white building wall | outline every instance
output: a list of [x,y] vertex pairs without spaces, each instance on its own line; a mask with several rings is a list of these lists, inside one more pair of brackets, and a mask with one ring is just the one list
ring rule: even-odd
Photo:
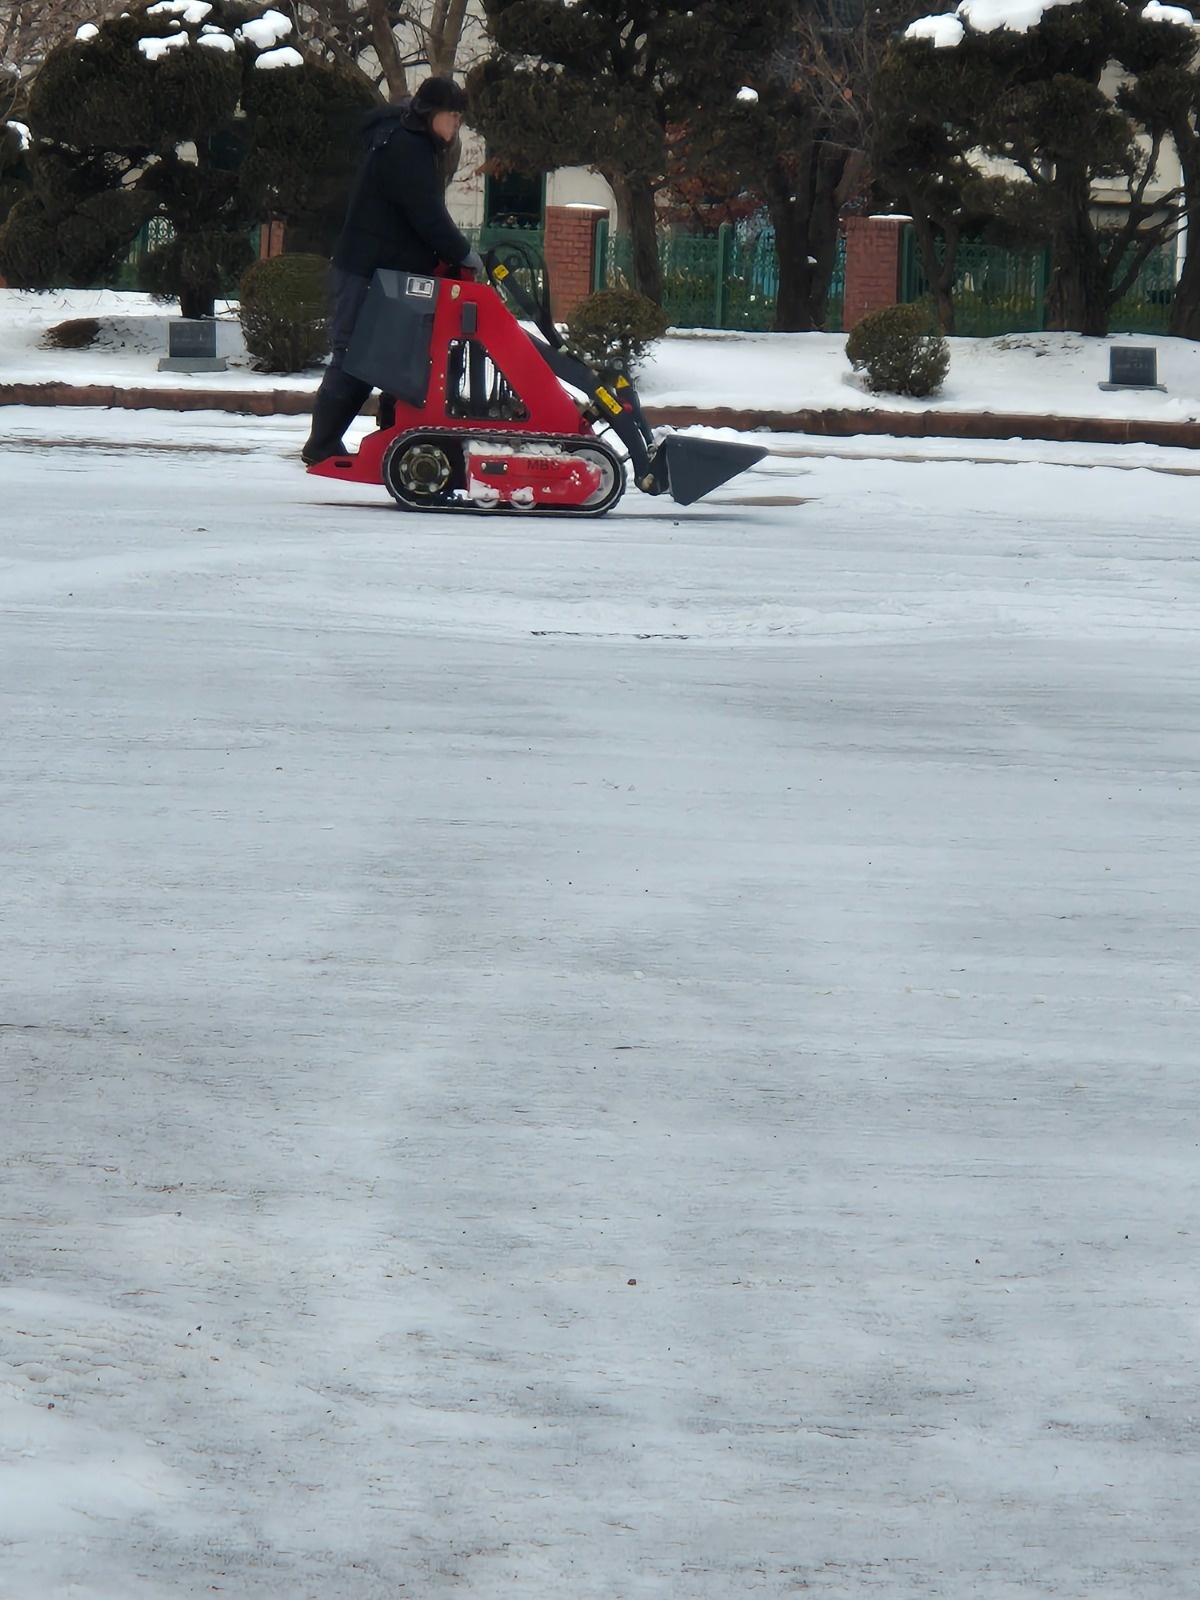
[[610,222],[615,223],[617,214],[616,200],[607,182],[593,169],[581,167],[566,167],[547,174],[546,205],[561,206],[575,204],[586,204],[605,207],[610,211]]
[[447,191],[447,207],[454,222],[461,228],[476,228],[483,222],[484,196],[484,178],[482,168],[487,156],[483,142],[472,129],[464,127],[462,131],[462,151],[457,171]]
[[[487,158],[485,145],[474,130],[464,129],[462,154],[456,175],[447,192],[447,205],[456,224],[464,228],[478,227],[484,220],[484,184],[483,167]],[[586,204],[604,207],[609,210],[611,219],[615,223],[617,212],[616,201],[609,186],[599,174],[588,168],[568,166],[547,174],[545,202],[547,206]]]

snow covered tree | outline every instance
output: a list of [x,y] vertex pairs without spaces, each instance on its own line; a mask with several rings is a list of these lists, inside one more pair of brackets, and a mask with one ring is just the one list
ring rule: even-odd
[[872,121],[869,148],[872,177],[878,189],[911,217],[922,266],[933,296],[942,333],[955,333],[953,292],[960,240],[982,233],[990,219],[977,190],[981,172],[973,159],[979,133],[979,111],[995,87],[988,61],[949,50],[907,47],[888,51],[877,67],[871,90]]
[[[963,206],[1029,236],[1038,234],[1051,242],[1052,270],[1047,299],[1049,325],[1105,334],[1112,307],[1129,289],[1149,254],[1172,236],[1177,226],[1179,191],[1155,191],[1166,128],[1135,93],[1138,80],[1156,69],[1186,64],[1192,48],[1185,28],[1164,25],[1169,7],[1127,5],[1121,0],[1014,0],[983,6],[979,0],[963,0],[956,13],[922,19],[911,26],[882,74],[892,117],[904,123],[903,101],[909,99],[908,146],[915,167],[926,152]],[[917,173],[905,181],[890,165],[892,190],[935,226],[953,214]],[[1096,194],[1099,184],[1120,187],[1119,215],[1098,221]],[[943,53],[945,66],[931,66],[929,52]]]
[[897,12],[898,1],[867,7],[854,0],[794,0],[776,7],[777,32],[770,50],[735,55],[742,86],[721,98],[719,78],[687,120],[689,165],[732,190],[756,195],[773,224],[780,274],[774,326],[780,330],[805,331],[821,327],[835,259],[841,209],[866,184],[867,90],[873,65]]
[[1187,251],[1172,303],[1170,332],[1177,336],[1200,340],[1200,250],[1193,242],[1200,239],[1200,33],[1187,10],[1166,7],[1158,25],[1180,31],[1181,59],[1171,62],[1158,62],[1121,88],[1120,101],[1145,128],[1168,134],[1178,156],[1181,173],[1183,227],[1192,246]]
[[0,272],[17,286],[94,283],[114,274],[143,223],[153,214],[166,218],[175,236],[145,259],[144,286],[166,297],[178,296],[184,316],[210,315],[218,292],[251,260],[249,237],[255,224],[273,218],[303,223],[308,235],[332,232],[341,216],[341,180],[350,160],[351,128],[371,97],[366,87],[335,69],[307,61],[288,41],[293,25],[281,12],[227,0],[160,0],[99,24],[82,26],[75,38],[52,51],[36,76],[29,98],[31,190],[16,202],[0,233]]
[[665,0],[484,0],[495,51],[469,75],[473,117],[495,157],[519,171],[538,172],[564,165],[591,166],[605,177],[617,198],[620,224],[631,235],[633,287],[657,303],[661,297],[656,201],[669,170],[668,124],[695,115],[697,88],[714,116],[724,116],[745,59],[765,56],[779,37],[781,9],[769,0],[711,0],[702,4],[675,4]]

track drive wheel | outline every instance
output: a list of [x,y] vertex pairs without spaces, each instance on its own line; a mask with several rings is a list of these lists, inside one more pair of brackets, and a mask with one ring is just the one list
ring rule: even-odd
[[572,442],[569,448],[570,453],[581,457],[599,469],[601,477],[599,487],[577,508],[581,512],[591,515],[603,514],[622,497],[626,484],[625,465],[614,451],[606,445],[598,441],[594,444],[576,444]]
[[464,483],[462,447],[458,442],[443,435],[410,433],[397,438],[388,447],[382,462],[383,483],[400,507],[407,509],[420,509],[446,506],[454,503],[457,491]]

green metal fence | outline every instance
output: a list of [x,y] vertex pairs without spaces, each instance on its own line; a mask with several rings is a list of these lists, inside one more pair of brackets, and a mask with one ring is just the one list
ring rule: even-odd
[[[1008,250],[974,241],[961,243],[956,256],[953,292],[956,334],[963,336],[984,336],[1045,329],[1046,320],[1046,292],[1050,271],[1050,249]],[[1110,322],[1110,332],[1167,332],[1175,283],[1176,260],[1173,246],[1160,247],[1147,260],[1132,290],[1114,306]],[[902,259],[901,299],[908,303],[929,291],[912,227],[905,228]]]
[[[174,237],[173,226],[163,217],[152,217],[138,232],[111,287],[123,290],[136,290],[140,264],[148,254]],[[482,253],[513,240],[529,244],[541,254],[545,235],[540,227],[518,227],[485,224],[481,227],[463,230],[472,245]],[[249,241],[256,260],[260,250],[261,228],[251,230]],[[236,293],[236,286],[230,285],[227,290],[231,294]]]
[[[143,259],[154,250],[171,241],[175,235],[173,226],[165,217],[156,216],[149,219],[139,231],[129,249],[116,276],[108,286],[121,290],[135,290],[138,286],[138,272]],[[250,230],[248,238],[253,255],[257,260],[261,244],[261,226]],[[237,294],[237,284],[232,282],[224,285],[223,295],[232,298]]]
[[[695,235],[669,229],[659,231],[659,251],[663,282],[663,310],[674,327],[765,331],[772,326],[779,281],[779,268],[772,228],[750,231],[724,224],[715,235]],[[1044,329],[1046,289],[1050,270],[1050,249],[1012,251],[968,240],[959,246],[953,292],[959,336],[986,336]],[[1132,290],[1112,309],[1111,332],[1167,333],[1176,279],[1176,258],[1173,246],[1163,246],[1148,258]],[[595,287],[628,284],[632,275],[630,238],[614,233],[602,221],[597,230]],[[141,259],[173,236],[170,223],[158,216],[146,223],[135,239],[114,286],[134,289]],[[543,228],[488,224],[465,231],[472,244],[482,252],[512,240],[527,243],[541,254],[544,246]],[[913,301],[929,291],[912,227],[907,227],[903,239],[901,300]],[[841,331],[844,292],[845,238],[840,238],[827,306],[826,330]],[[259,241],[256,229],[250,241],[257,256]]]
[[155,216],[145,223],[133,241],[113,285],[118,290],[136,290],[138,270],[143,259],[155,249],[170,242],[174,237],[174,228],[165,218]]
[[[762,332],[772,326],[779,283],[779,267],[772,228],[764,228],[752,233],[725,224],[713,235],[696,235],[665,228],[658,232],[659,256],[663,280],[663,309],[670,325],[681,328],[712,328]],[[631,240],[626,236],[612,233],[602,221],[597,231],[595,287],[627,285],[631,282]],[[827,307],[826,327],[836,332],[841,326],[844,279],[844,240],[840,239]]]
[[1174,245],[1159,248],[1147,259],[1132,290],[1113,307],[1109,331],[1167,334],[1177,278],[1177,260]]
[[[145,256],[174,237],[174,228],[164,217],[154,217],[149,220],[138,233],[112,286],[121,289],[136,289],[139,266]],[[531,246],[541,255],[544,243],[544,230],[540,227],[485,224],[478,227],[463,230],[473,247],[483,253],[492,248],[499,248],[514,240]],[[260,251],[261,229],[257,228],[250,233],[250,243],[256,259]],[[238,291],[235,283],[225,286],[228,297],[235,297]]]
[[528,226],[485,223],[481,227],[467,228],[462,230],[473,246],[482,254],[490,248],[500,248],[505,244],[513,241],[531,246],[539,255],[543,253],[544,243],[544,229],[540,226]]
[[[971,241],[961,243],[956,256],[953,292],[956,331],[958,335],[983,336],[1042,329],[1045,321],[1044,301],[1048,267],[1048,252],[1044,250],[1009,251]],[[901,268],[901,300],[909,303],[929,292],[929,284],[922,267],[913,228],[905,227]]]

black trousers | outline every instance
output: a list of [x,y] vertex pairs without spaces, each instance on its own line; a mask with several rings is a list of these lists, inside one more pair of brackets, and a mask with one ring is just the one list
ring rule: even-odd
[[343,361],[369,288],[370,279],[334,268],[331,281],[331,358],[314,400],[311,432],[303,451],[305,456],[315,459],[344,452],[343,432],[359,413],[371,392],[371,386],[344,371]]

